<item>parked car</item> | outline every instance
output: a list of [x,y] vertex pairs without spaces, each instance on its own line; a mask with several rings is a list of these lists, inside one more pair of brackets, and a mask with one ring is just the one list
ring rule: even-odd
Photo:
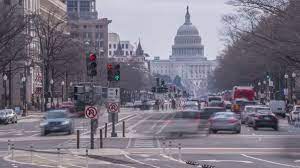
[[219,131],[231,131],[235,132],[239,134],[241,131],[241,123],[238,117],[235,113],[231,112],[217,112],[210,117],[209,122],[209,128],[210,132],[215,133],[216,133]]
[[17,123],[18,120],[16,112],[12,109],[2,109],[4,110],[0,110],[0,122],[6,124],[13,123]]
[[285,117],[286,111],[286,105],[285,101],[281,100],[271,100],[269,103],[270,108],[273,113],[277,115],[279,115],[283,117]]
[[253,116],[249,118],[251,124],[248,126],[252,126],[254,130],[257,130],[258,128],[265,127],[272,128],[277,131],[278,129],[278,120],[275,114],[273,113],[269,110],[265,110],[263,111],[259,111]]
[[200,111],[194,110],[184,110],[182,111],[176,112],[170,120],[163,131],[163,133],[175,134],[192,133],[197,133],[199,129],[200,123]]
[[263,110],[270,110],[270,108],[266,106],[262,105],[248,105],[247,107],[246,105],[242,113],[241,114],[241,123],[244,124],[244,123],[249,124],[250,120],[249,122],[249,118],[255,115],[258,111]]
[[300,105],[295,105],[290,113],[289,117],[290,121],[294,121],[292,122],[300,120]]
[[70,118],[68,110],[64,109],[57,109],[59,110],[54,110],[48,111],[46,115],[45,114],[44,119],[40,124],[41,130],[41,134],[42,136],[52,132],[67,132],[68,134],[72,134],[74,131],[74,124],[73,119]]

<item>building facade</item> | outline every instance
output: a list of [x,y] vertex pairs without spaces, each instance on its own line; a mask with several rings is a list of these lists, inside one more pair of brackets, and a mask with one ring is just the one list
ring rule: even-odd
[[197,28],[191,23],[191,17],[188,6],[187,8],[184,25],[180,26],[174,39],[174,44],[172,47],[172,54],[168,60],[161,60],[157,57],[150,62],[150,70],[152,74],[156,74],[167,75],[171,77],[171,79],[175,79],[176,75],[180,77],[184,86],[189,89],[190,93],[197,95],[203,94],[206,92],[208,83],[208,76],[213,70],[213,61],[207,60],[204,54],[204,47],[202,44],[202,40],[200,36]]
[[96,0],[67,0],[67,9],[68,17],[73,20],[80,19],[84,20],[88,20],[90,19],[94,20],[98,18],[98,13],[96,10]]
[[[41,100],[42,84],[42,77],[41,68],[39,64],[40,49],[39,40],[37,36],[35,26],[33,22],[29,22],[24,31],[23,35],[29,36],[33,39],[28,43],[24,41],[24,50],[20,53],[25,57],[19,61],[14,63],[14,65],[9,65],[5,68],[7,72],[8,77],[7,82],[8,87],[6,88],[8,96],[9,102],[8,106],[22,106],[24,99],[24,92],[26,97],[27,103],[25,104],[31,104],[31,99],[39,97]],[[66,14],[66,7],[65,0],[0,0],[0,5],[4,5],[11,6],[18,5],[18,10],[16,14],[21,14],[24,16],[29,16],[33,14],[37,14],[41,16],[46,19],[49,13],[55,13],[55,18],[61,20],[65,18]],[[9,73],[12,68],[13,72],[11,74]],[[20,67],[15,70],[13,70],[17,68],[13,66]],[[26,79],[23,82],[22,79]],[[0,90],[5,90],[1,88]],[[26,83],[24,86],[24,82]],[[23,91],[26,90],[26,92]]]
[[123,56],[133,56],[134,54],[135,47],[129,42],[131,41],[121,41],[119,35],[116,33],[109,33],[108,48],[108,57],[110,57],[114,56],[116,51],[118,48],[119,42],[120,44],[123,52]]

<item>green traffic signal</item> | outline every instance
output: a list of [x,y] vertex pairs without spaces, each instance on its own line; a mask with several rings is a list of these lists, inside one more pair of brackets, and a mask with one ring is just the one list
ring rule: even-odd
[[115,81],[119,81],[120,80],[120,76],[119,75],[115,75],[114,77]]

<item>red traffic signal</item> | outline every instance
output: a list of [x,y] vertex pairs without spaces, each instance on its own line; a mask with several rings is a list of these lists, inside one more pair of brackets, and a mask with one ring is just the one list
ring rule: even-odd
[[114,67],[113,66],[112,64],[107,64],[107,69],[110,70]]
[[96,55],[92,53],[91,55],[90,53],[89,60],[92,61],[96,61]]

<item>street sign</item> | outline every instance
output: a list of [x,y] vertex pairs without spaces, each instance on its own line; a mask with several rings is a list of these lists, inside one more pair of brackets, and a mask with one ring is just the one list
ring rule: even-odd
[[115,102],[119,102],[120,98],[120,88],[108,88],[107,94],[108,93],[107,99],[108,99]]
[[96,107],[90,106],[86,106],[85,111],[85,117],[88,118],[93,119],[97,119],[98,114],[97,116],[97,114],[98,112]]
[[273,81],[269,81],[269,86],[271,87],[275,86],[274,85]]
[[118,102],[109,102],[108,105],[108,110],[107,108],[108,112],[115,113],[120,112],[120,107]]

